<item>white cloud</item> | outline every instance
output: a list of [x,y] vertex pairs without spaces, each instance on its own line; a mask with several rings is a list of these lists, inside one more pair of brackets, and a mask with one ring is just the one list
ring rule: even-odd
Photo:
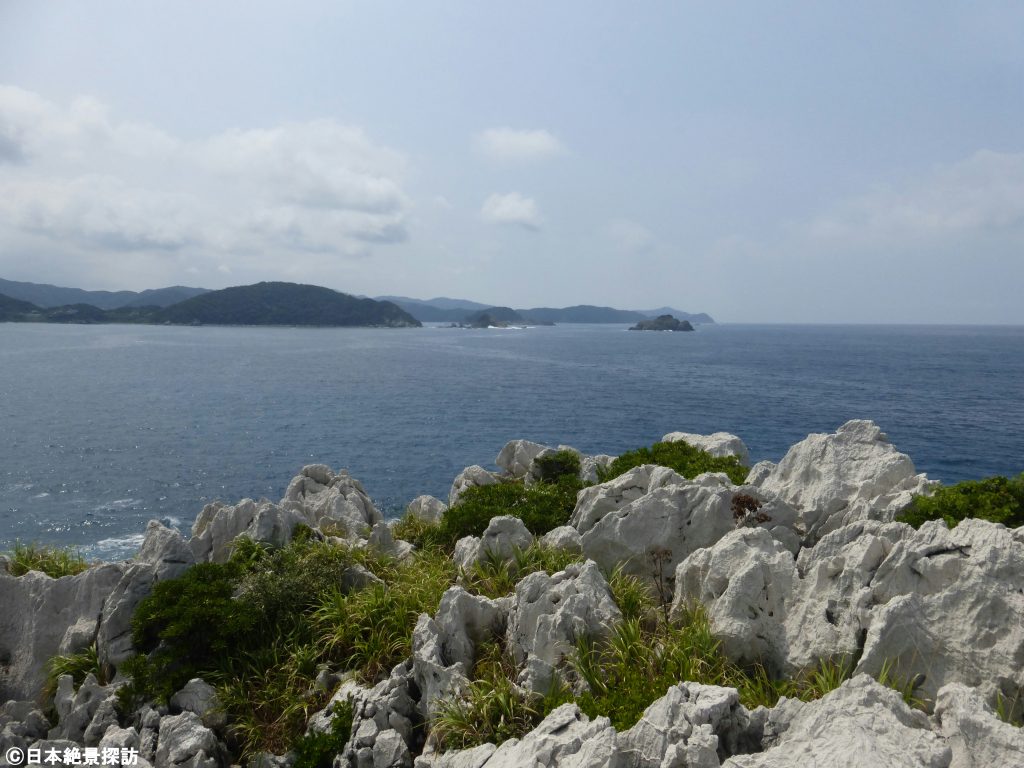
[[617,252],[628,255],[638,255],[651,252],[656,244],[656,238],[649,229],[634,221],[622,218],[618,218],[609,221],[604,230],[604,234],[611,242]]
[[564,148],[559,140],[546,130],[520,130],[504,127],[485,130],[476,137],[476,145],[478,150],[489,157],[504,161],[515,161],[541,159],[562,153]]
[[38,251],[75,274],[74,265],[116,273],[121,268],[172,261],[181,268],[195,267],[202,274],[259,270],[261,266],[286,264],[293,271],[322,266],[324,259],[366,256],[375,244],[404,241],[409,200],[401,187],[406,165],[401,154],[373,142],[361,129],[330,120],[290,123],[267,129],[233,130],[195,140],[183,140],[152,126],[113,119],[102,103],[82,97],[63,107],[15,86],[0,88],[0,260],[20,258],[15,255]]
[[485,200],[481,209],[481,217],[486,221],[499,224],[516,225],[533,230],[539,229],[542,221],[538,208],[535,201],[516,192],[511,192],[507,194],[493,194]]
[[799,233],[816,241],[871,245],[913,245],[945,240],[951,237],[1011,234],[1024,235],[1024,155],[981,151],[961,161],[938,167],[926,176],[896,185],[881,187],[842,203],[800,228]]

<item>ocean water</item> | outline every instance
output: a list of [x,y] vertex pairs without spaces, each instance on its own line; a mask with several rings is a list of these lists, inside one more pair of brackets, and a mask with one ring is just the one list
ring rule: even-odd
[[148,519],[157,518],[186,531],[204,504],[215,499],[280,498],[290,478],[308,462],[348,468],[390,516],[421,492],[445,497],[453,477],[469,463],[490,466],[505,441],[519,437],[611,454],[653,442],[669,431],[731,431],[743,437],[755,459],[780,459],[790,445],[812,432],[831,431],[850,418],[873,418],[922,471],[945,482],[1024,471],[1024,327],[702,326],[696,333],[628,333],[623,326],[563,326],[520,330],[220,328],[0,324],[0,550],[17,540],[80,546],[89,557],[117,558],[134,552]]

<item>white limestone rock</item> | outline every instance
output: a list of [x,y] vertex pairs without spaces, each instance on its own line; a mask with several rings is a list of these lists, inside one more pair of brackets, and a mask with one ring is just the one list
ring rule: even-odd
[[501,479],[499,475],[489,471],[478,465],[473,465],[464,469],[454,480],[450,490],[448,503],[449,507],[454,506],[464,492],[470,488],[497,484]]
[[365,545],[382,554],[401,560],[409,556],[415,548],[412,544],[403,540],[394,538],[391,527],[386,522],[378,522],[373,526]]
[[520,768],[538,766],[557,768],[612,767],[616,758],[615,733],[607,717],[599,717],[592,721],[574,704],[564,704],[554,710],[534,729],[521,739],[511,739],[501,744],[482,765],[486,768]]
[[442,597],[435,618],[421,613],[413,632],[412,677],[421,692],[419,708],[422,715],[432,717],[440,698],[457,694],[468,684],[468,676],[475,660],[476,649],[480,643],[502,636],[505,632],[511,598],[492,600],[466,592],[463,588],[456,586],[448,589]]
[[708,435],[704,435],[684,432],[672,432],[662,436],[662,442],[683,442],[700,449],[716,457],[735,456],[744,464],[749,463],[749,451],[744,443],[738,436],[725,432],[716,432]]
[[529,474],[533,460],[539,454],[546,450],[548,446],[522,439],[517,439],[509,442],[502,448],[495,460],[495,464],[504,471],[507,476],[516,479],[523,479]]
[[657,768],[664,765],[680,765],[692,768],[717,768],[719,764],[718,752],[732,753],[750,750],[760,738],[758,723],[739,702],[739,695],[735,689],[684,682],[669,688],[665,695],[651,704],[633,727],[619,734],[616,740],[619,753],[619,765],[623,768]]
[[878,607],[873,610],[857,671],[877,676],[885,665],[901,680],[918,680],[917,694],[933,701],[942,687],[949,683],[961,683],[979,688],[991,702],[998,692],[1016,703],[1014,715],[1024,715],[1024,545],[1004,526],[970,518],[949,531],[943,522],[929,522],[898,544],[879,566],[871,583],[872,598]]
[[934,485],[924,474],[917,474],[910,457],[896,450],[878,426],[867,420],[848,421],[833,434],[813,434],[791,447],[780,463],[768,472],[752,470],[749,482],[755,482],[765,493],[774,494],[800,511],[809,544],[844,525],[867,519],[890,521],[917,495],[930,493]]
[[92,567],[79,574],[55,579],[35,570],[17,578],[9,573],[0,573],[0,701],[37,698],[45,679],[45,663],[56,655],[77,652],[92,643],[98,629],[105,599],[120,581],[127,569],[127,564],[106,564]]
[[220,746],[213,731],[203,725],[199,716],[194,713],[185,711],[179,715],[167,715],[160,719],[158,739],[155,762],[156,768],[170,768],[187,764],[196,768],[216,768],[220,763]]
[[634,468],[607,482],[580,490],[570,523],[581,535],[585,533],[604,517],[607,513],[625,506],[659,488],[675,485],[687,484],[687,480],[673,470],[655,465],[644,465]]
[[444,502],[430,495],[421,495],[413,500],[407,507],[406,512],[408,516],[420,519],[430,523],[440,523],[448,507]]
[[481,537],[465,537],[457,542],[453,558],[462,570],[468,570],[474,565],[490,559],[508,560],[513,558],[515,552],[527,550],[533,543],[533,537],[520,518],[512,516],[499,516],[491,519]]
[[939,691],[935,708],[936,729],[953,752],[949,768],[987,768],[1024,764],[1024,729],[1009,724],[999,719],[980,693],[976,690],[960,684],[949,684]]
[[[669,470],[658,468],[649,470],[652,487],[659,478],[671,481],[641,495],[633,500],[615,507],[614,496],[606,495],[607,505],[582,498],[585,493],[596,489],[585,489],[574,513],[573,522],[582,535],[583,553],[608,571],[621,564],[625,572],[652,581],[662,592],[662,599],[667,602],[672,598],[676,567],[692,552],[712,545],[736,527],[764,527],[794,552],[799,545],[799,536],[793,531],[797,513],[787,504],[764,494],[754,487],[725,485],[716,475],[705,475],[688,482]],[[745,499],[757,507],[753,515],[743,511]]]
[[148,523],[142,546],[133,559],[136,562],[153,566],[157,580],[175,579],[195,563],[195,557],[188,543],[179,531],[165,526],[158,520],[152,520]]
[[215,729],[222,728],[226,725],[226,716],[221,707],[214,687],[200,678],[193,678],[180,690],[171,697],[169,703],[173,713],[191,712],[199,716],[205,726]]
[[217,502],[206,505],[194,523],[189,544],[197,562],[225,563],[229,559],[236,539],[241,536],[276,547],[283,547],[290,541],[294,528],[301,523],[308,524],[309,520],[293,508],[282,507],[265,500],[257,502],[247,498],[233,506]]
[[605,579],[593,560],[582,564],[570,565],[563,571],[550,575],[542,571],[529,574],[517,584],[508,623],[507,646],[520,670],[517,683],[529,690],[545,693],[549,690],[555,675],[575,648],[576,640],[585,637],[596,640],[606,637],[622,617]]
[[[71,681],[70,676],[63,676],[58,681],[58,696],[61,701],[54,701],[59,717],[59,724],[51,733],[51,737],[68,739],[78,742],[83,742],[87,730],[103,704],[109,701],[109,708],[112,708],[115,692],[112,687],[101,686],[92,672],[86,676],[82,684],[70,698]],[[94,739],[91,745],[95,745],[110,723],[108,722],[99,733],[94,732]],[[109,713],[104,715],[109,720]],[[116,723],[116,715],[112,721]]]
[[302,472],[291,481],[281,502],[281,507],[291,511],[306,519],[312,526],[322,529],[338,528],[351,537],[364,537],[373,526],[383,520],[383,516],[375,506],[361,483],[343,469],[333,472],[323,465],[314,465],[303,468]]
[[486,743],[473,748],[462,750],[439,753],[425,754],[417,757],[414,764],[415,768],[482,768],[487,762],[497,749],[496,744]]
[[677,567],[672,613],[675,618],[697,601],[705,606],[715,636],[721,640],[723,652],[739,663],[765,662],[776,670],[783,665],[782,655],[786,646],[785,628],[786,604],[797,578],[794,556],[764,528],[744,528],[728,533],[712,547],[696,550]]
[[570,526],[559,526],[540,537],[539,542],[542,546],[552,549],[575,553],[582,553],[582,540],[577,530]]
[[596,455],[586,455],[581,458],[580,478],[582,482],[589,484],[597,484],[599,481],[599,470],[606,470],[617,457],[605,454],[598,454]]
[[734,755],[722,763],[722,768],[807,768],[812,765],[835,768],[948,768],[952,752],[930,728],[928,719],[923,713],[909,708],[896,691],[881,685],[866,675],[862,675],[845,682],[838,688],[819,700],[806,703],[783,699],[769,714],[765,751],[754,754]]

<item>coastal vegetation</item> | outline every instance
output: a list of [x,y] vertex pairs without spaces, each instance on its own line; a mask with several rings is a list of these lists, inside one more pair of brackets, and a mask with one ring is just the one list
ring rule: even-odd
[[618,457],[606,468],[599,467],[597,471],[600,482],[606,482],[619,476],[633,468],[645,464],[655,464],[671,468],[684,477],[691,479],[704,472],[725,472],[733,483],[742,484],[750,470],[735,455],[717,457],[683,441],[675,442],[658,442],[649,447],[644,447],[624,453]]
[[979,480],[965,481],[951,486],[938,488],[932,496],[916,496],[910,506],[900,515],[899,520],[917,527],[930,520],[943,520],[950,528],[967,518],[975,518],[1005,525],[1012,528],[1024,525],[1024,473],[1014,478],[995,476]]
[[87,569],[89,565],[79,552],[72,548],[55,547],[33,543],[16,542],[9,556],[8,569],[12,575],[20,576],[32,571],[39,571],[54,578],[78,574]]

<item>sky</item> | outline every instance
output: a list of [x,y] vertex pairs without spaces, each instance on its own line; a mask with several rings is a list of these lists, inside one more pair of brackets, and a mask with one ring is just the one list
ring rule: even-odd
[[560,2],[222,1],[203,4],[141,0],[42,3],[37,0],[0,0],[0,277],[95,289],[143,289],[178,284],[217,288],[271,279],[313,283],[360,295],[448,296],[522,308],[587,303],[643,310],[668,305],[728,322],[891,323],[1024,323],[1024,2],[970,2]]

